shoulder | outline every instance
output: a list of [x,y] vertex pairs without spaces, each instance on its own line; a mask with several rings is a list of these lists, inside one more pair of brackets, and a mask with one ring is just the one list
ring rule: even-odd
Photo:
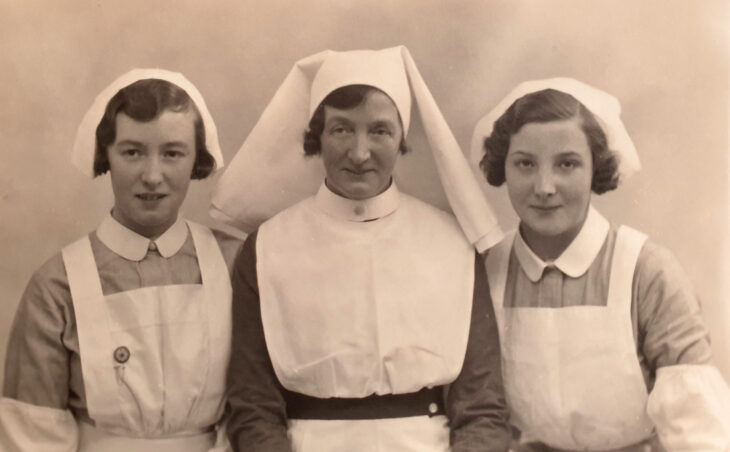
[[400,210],[407,214],[413,222],[421,227],[436,230],[442,233],[453,234],[466,240],[462,230],[454,215],[410,195],[401,192]]
[[649,238],[647,238],[639,254],[635,272],[635,278],[641,283],[645,285],[654,284],[668,284],[677,288],[684,287],[686,288],[692,286],[682,266],[672,252],[668,249]]
[[72,313],[72,303],[67,274],[62,252],[59,251],[43,263],[30,277],[18,306],[18,317],[28,320],[43,317],[51,317],[60,319]]
[[457,226],[458,224],[454,215],[406,193],[400,192],[400,198],[401,208],[406,209],[416,215],[427,217],[431,218],[442,223]]
[[283,234],[289,236],[293,234],[296,235],[300,233],[303,224],[315,223],[321,220],[314,205],[314,197],[309,197],[297,203],[282,210],[261,224],[256,231],[258,236],[262,237],[261,241],[265,241],[265,237],[276,236]]
[[283,223],[292,218],[298,217],[304,213],[311,211],[314,207],[314,196],[310,196],[280,211],[264,222],[260,225],[259,229],[270,225]]
[[402,239],[422,244],[429,253],[435,253],[440,252],[449,254],[460,253],[472,260],[475,250],[464,233],[455,216],[417,198],[401,193],[401,198],[399,210],[401,218],[397,223],[401,229]]
[[60,251],[44,262],[35,272],[34,272],[29,281],[28,288],[33,287],[39,289],[53,287],[65,287],[68,291],[68,280],[62,254]]

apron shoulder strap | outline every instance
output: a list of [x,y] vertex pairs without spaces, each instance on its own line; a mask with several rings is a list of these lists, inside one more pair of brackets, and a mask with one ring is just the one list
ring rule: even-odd
[[632,297],[632,291],[633,277],[640,252],[646,240],[646,235],[634,229],[622,224],[617,231],[612,260],[611,265],[608,295],[608,306],[615,307],[629,313]]
[[224,399],[223,394],[225,383],[227,365],[230,355],[232,323],[231,314],[232,289],[228,268],[219,245],[211,229],[205,226],[186,220],[193,239],[201,275],[203,289],[206,295],[206,308],[208,325],[209,339],[208,350],[210,354],[210,363],[207,370],[206,391],[220,392],[220,396],[210,398],[214,404]]
[[99,298],[103,296],[101,285],[96,264],[91,247],[89,236],[85,236],[75,242],[63,248],[62,255],[72,297],[75,306],[77,301]]
[[114,375],[114,359],[108,350],[113,350],[110,341],[110,323],[99,276],[89,237],[84,237],[61,250],[70,290],[74,309],[87,407],[90,417],[108,419],[118,413],[115,395],[117,391]]
[[187,220],[186,221],[193,240],[201,273],[201,278],[204,284],[214,281],[222,276],[227,280],[229,280],[228,268],[219,245],[211,229],[206,226]]

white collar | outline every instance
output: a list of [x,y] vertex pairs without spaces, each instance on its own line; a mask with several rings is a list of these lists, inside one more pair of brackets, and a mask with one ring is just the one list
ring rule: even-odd
[[536,283],[540,279],[545,268],[549,266],[554,266],[567,275],[574,278],[579,277],[585,273],[593,262],[603,245],[609,230],[609,223],[594,207],[590,206],[584,223],[576,237],[557,259],[551,262],[545,262],[532,251],[524,240],[519,232],[516,235],[514,243],[515,253],[521,266],[531,281]]
[[385,216],[395,211],[399,205],[399,192],[394,181],[392,181],[390,187],[382,193],[371,198],[360,200],[354,200],[343,197],[332,192],[323,181],[313,201],[317,207],[324,212],[336,218],[354,222],[361,222],[374,220]]
[[178,217],[175,223],[160,236],[153,241],[131,230],[120,223],[109,213],[102,221],[96,232],[97,236],[102,243],[115,253],[128,260],[139,261],[143,259],[150,248],[156,247],[162,257],[169,258],[176,254],[187,240],[188,231],[185,221]]

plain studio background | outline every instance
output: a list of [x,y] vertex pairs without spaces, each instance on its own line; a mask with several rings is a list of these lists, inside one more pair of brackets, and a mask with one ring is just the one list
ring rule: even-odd
[[[7,338],[17,304],[32,273],[63,246],[94,229],[113,203],[108,175],[89,181],[70,164],[69,156],[76,128],[96,94],[117,76],[133,67],[160,67],[184,73],[200,89],[218,125],[222,148],[229,162],[296,59],[327,49],[381,48],[401,44],[407,45],[463,149],[467,149],[475,122],[520,81],[564,75],[574,77],[614,94],[623,104],[623,118],[639,152],[644,169],[613,192],[593,199],[595,204],[613,222],[631,224],[673,251],[688,273],[700,297],[712,335],[716,361],[730,380],[730,303],[728,224],[728,72],[730,4],[719,1],[455,1],[421,0],[344,2],[335,0],[198,2],[194,1],[26,1],[0,0],[0,136],[3,148],[0,163],[0,362],[4,362]],[[399,161],[399,171],[418,171],[425,174],[420,183],[431,190],[427,200],[445,206],[432,164],[423,155],[428,149],[411,140],[412,153]],[[213,225],[206,212],[212,181],[194,182],[182,210],[186,217]],[[488,193],[505,228],[516,225],[504,188]]]

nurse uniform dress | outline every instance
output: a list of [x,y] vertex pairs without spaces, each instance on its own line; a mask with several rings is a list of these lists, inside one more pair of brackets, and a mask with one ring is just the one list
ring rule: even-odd
[[[709,364],[711,357],[708,333],[702,321],[698,303],[681,268],[669,252],[650,241],[642,234],[625,226],[613,227],[593,207],[575,241],[553,262],[545,263],[531,251],[518,232],[487,253],[486,265],[492,299],[500,328],[506,393],[512,412],[512,422],[523,431],[523,436],[564,450],[611,450],[643,443],[652,438],[654,425],[647,411],[649,396],[657,381],[657,371],[666,366]],[[638,446],[626,450],[644,450]]]
[[385,193],[364,201],[353,201],[335,195],[323,184],[318,193],[272,218],[249,237],[237,262],[233,279],[235,332],[230,376],[230,403],[235,409],[228,427],[251,445],[241,450],[284,451],[419,451],[423,452],[505,450],[509,436],[504,417],[496,326],[481,265],[453,217],[399,191],[394,183]]
[[[571,244],[552,262],[543,262],[529,247],[517,230],[486,253],[486,271],[499,328],[505,390],[513,424],[521,430],[523,443],[535,442],[530,450],[603,450],[639,451],[654,450],[730,451],[730,392],[716,368],[712,366],[708,331],[702,320],[699,303],[686,276],[673,255],[630,227],[612,225],[591,205],[583,226]],[[622,178],[639,168],[638,156],[621,121],[618,100],[576,80],[560,78],[521,83],[476,128],[471,148],[473,161],[481,159],[484,136],[490,136],[493,123],[518,97],[550,87],[571,94],[594,114],[606,132],[610,149],[618,153]]]
[[[64,248],[33,275],[20,303],[9,341],[0,413],[0,448],[4,451],[163,451],[202,452],[223,444],[217,430],[225,406],[225,374],[230,351],[230,287],[229,269],[241,244],[239,239],[180,218],[154,242],[130,230],[108,214],[95,231]],[[215,126],[198,90],[180,74],[157,69],[138,69],[124,74],[101,93],[81,123],[74,148],[73,162],[85,173],[93,176],[94,131],[110,98],[124,87],[140,79],[164,79],[184,89],[199,109],[206,131],[206,146],[220,168],[223,164]]]
[[230,294],[229,269],[241,244],[239,239],[180,218],[169,230],[153,242],[128,229],[108,215],[96,231],[69,246],[42,266],[31,279],[19,306],[9,341],[2,401],[2,450],[89,451],[98,450],[207,451],[216,441],[215,426],[221,417],[224,403],[224,378],[230,346]]
[[[229,438],[236,451],[357,452],[374,451],[413,452],[508,450],[510,435],[502,391],[495,318],[488,300],[486,282],[473,243],[496,243],[502,235],[456,142],[405,46],[380,50],[326,51],[298,61],[221,178],[213,198],[214,213],[251,231],[233,270],[233,339],[229,383]],[[428,142],[438,174],[433,185],[445,191],[455,217],[398,190],[403,179],[397,173],[388,189],[376,196],[358,201],[340,197],[327,188],[320,157],[305,157],[301,139],[314,110],[329,93],[341,87],[356,84],[370,85],[387,94],[398,110],[406,135],[410,124],[411,102],[414,98]],[[410,158],[424,157],[422,148],[399,158],[399,165],[411,165]],[[468,209],[475,202],[483,208]]]

